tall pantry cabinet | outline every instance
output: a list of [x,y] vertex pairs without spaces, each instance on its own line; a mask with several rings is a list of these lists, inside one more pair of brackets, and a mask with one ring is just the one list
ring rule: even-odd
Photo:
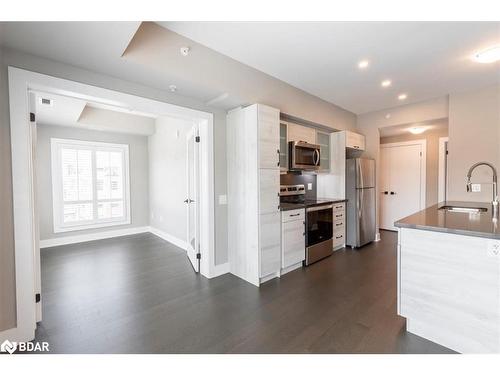
[[260,104],[255,104],[250,106],[230,111],[227,116],[227,152],[228,236],[229,261],[231,273],[257,286],[262,282],[279,275],[281,262],[281,224],[279,204],[280,172],[280,156],[279,152],[280,130],[280,110]]

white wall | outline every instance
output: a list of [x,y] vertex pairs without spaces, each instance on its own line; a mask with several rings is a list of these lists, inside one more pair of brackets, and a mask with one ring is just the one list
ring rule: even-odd
[[162,117],[156,120],[156,131],[154,135],[148,137],[149,151],[149,180],[150,214],[150,226],[163,232],[181,241],[187,242],[187,216],[185,200],[187,196],[186,169],[187,156],[186,141],[186,134],[194,125],[189,121],[173,118]]
[[[148,167],[148,141],[146,136],[134,135],[82,129],[76,129],[72,127],[45,125],[38,125],[37,132],[37,185],[39,201],[39,208],[40,240],[45,240],[63,237],[95,233],[106,231],[128,228],[149,226]],[[53,222],[51,159],[51,138],[57,138],[104,142],[125,144],[129,145],[130,194],[130,204],[131,224],[101,228],[58,233],[54,233]]]
[[[483,89],[462,93],[450,94],[449,106],[449,200],[454,200],[488,202],[492,200],[492,185],[482,185],[481,193],[467,193],[465,182],[466,175],[470,166],[479,161],[487,161],[491,163],[499,170],[500,166],[500,85],[495,85]],[[492,171],[487,167],[480,167],[474,171],[472,182],[492,182]]]

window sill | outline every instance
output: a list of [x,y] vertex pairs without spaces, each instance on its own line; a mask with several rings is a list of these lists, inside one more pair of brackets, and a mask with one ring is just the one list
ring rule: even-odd
[[62,227],[54,227],[54,233],[61,233],[77,231],[105,228],[108,227],[117,226],[130,225],[132,220],[127,219],[125,220],[115,221],[111,221],[98,223],[86,224],[70,226]]

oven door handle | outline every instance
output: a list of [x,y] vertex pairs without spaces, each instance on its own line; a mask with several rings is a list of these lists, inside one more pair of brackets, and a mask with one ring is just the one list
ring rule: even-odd
[[323,210],[328,209],[333,209],[333,204],[329,205],[327,205],[311,207],[306,208],[306,212],[311,212]]

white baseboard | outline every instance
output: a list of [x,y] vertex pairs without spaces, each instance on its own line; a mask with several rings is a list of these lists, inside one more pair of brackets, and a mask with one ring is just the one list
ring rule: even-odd
[[217,277],[230,272],[230,266],[229,262],[218,265],[215,265],[210,277],[211,278]]
[[153,227],[149,227],[149,232],[161,238],[166,241],[171,243],[178,247],[179,247],[184,250],[187,250],[189,244],[185,241],[171,235],[165,232]]
[[136,234],[150,232],[150,227],[146,226],[144,227],[137,227],[121,229],[105,231],[96,233],[75,235],[42,240],[40,240],[40,248],[46,248],[64,245],[84,242],[104,239],[117,237]]
[[301,261],[297,263],[292,265],[285,268],[280,271],[281,276],[285,274],[295,270],[303,267],[303,265],[302,261]]

